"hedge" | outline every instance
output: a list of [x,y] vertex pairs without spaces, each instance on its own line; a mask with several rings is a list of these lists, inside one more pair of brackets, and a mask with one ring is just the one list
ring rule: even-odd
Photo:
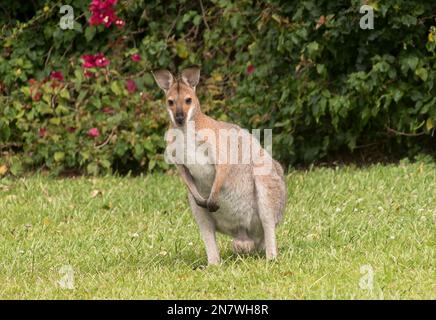
[[[17,175],[28,170],[48,170],[54,174],[70,171],[93,174],[113,172],[164,170],[169,166],[163,161],[164,135],[168,122],[160,93],[149,71],[166,67],[175,71],[194,64],[201,65],[202,77],[198,92],[205,112],[219,119],[235,122],[246,128],[273,128],[273,154],[288,165],[313,163],[342,150],[350,152],[376,144],[388,154],[396,150],[413,155],[434,144],[436,121],[436,53],[435,1],[397,0],[375,1],[307,1],[201,0],[197,1],[77,0],[49,1],[35,0],[17,3],[13,1],[0,4],[0,174],[10,173]],[[374,29],[361,29],[358,24],[363,15],[359,10],[364,3],[374,9]],[[66,13],[60,13],[61,4],[74,8],[74,28],[63,30],[58,22]]]

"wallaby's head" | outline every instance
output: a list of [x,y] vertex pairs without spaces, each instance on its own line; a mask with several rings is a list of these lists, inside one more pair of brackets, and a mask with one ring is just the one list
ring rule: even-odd
[[200,75],[200,69],[197,67],[191,67],[183,70],[181,73],[180,79],[176,79],[168,70],[158,70],[153,73],[154,78],[161,89],[165,92],[166,98],[166,103],[171,120],[175,126],[183,127],[185,123],[193,119],[195,114],[200,111],[199,102],[195,92],[195,89],[199,81]]

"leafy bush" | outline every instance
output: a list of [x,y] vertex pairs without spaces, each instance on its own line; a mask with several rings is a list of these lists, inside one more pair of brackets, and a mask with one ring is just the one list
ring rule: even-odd
[[103,1],[94,0],[94,7],[90,7],[91,0],[62,1],[74,7],[75,21],[73,30],[62,30],[59,26],[61,15],[58,2],[37,0],[23,4],[14,2],[2,4],[0,15],[0,172],[10,171],[17,175],[25,169],[44,168],[56,173],[70,170],[95,174],[113,171],[167,169],[162,156],[164,146],[163,135],[168,122],[166,111],[162,108],[161,96],[149,71],[162,67],[174,70],[193,64],[201,65],[203,74],[199,93],[204,111],[220,119],[236,122],[247,128],[273,128],[274,154],[288,164],[311,163],[345,147],[351,151],[366,145],[381,144],[387,151],[395,147],[415,153],[434,141],[433,135],[436,122],[435,61],[436,34],[434,2],[388,0],[369,3],[375,10],[375,29],[363,31],[359,26],[361,1],[232,1],[228,0],[198,1],[146,1],[133,0],[107,1],[110,19],[100,19],[95,4]]

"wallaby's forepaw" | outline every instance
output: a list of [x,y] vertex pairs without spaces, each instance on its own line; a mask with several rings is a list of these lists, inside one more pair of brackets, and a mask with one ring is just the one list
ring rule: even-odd
[[195,201],[197,205],[203,208],[208,209],[207,201],[203,199],[196,199],[195,197]]
[[216,212],[219,208],[218,204],[214,201],[210,199],[207,202],[207,207],[210,213],[211,212]]

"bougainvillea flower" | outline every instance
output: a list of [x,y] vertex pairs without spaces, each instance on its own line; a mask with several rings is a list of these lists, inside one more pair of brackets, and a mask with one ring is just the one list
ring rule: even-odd
[[64,79],[63,75],[61,71],[52,71],[50,74],[50,78],[53,80],[63,81]]
[[94,55],[82,55],[81,59],[83,60],[83,67],[86,68],[91,68],[95,67],[95,59]]
[[40,138],[44,138],[45,137],[47,133],[47,129],[45,128],[41,128],[38,130],[38,134]]
[[104,15],[102,14],[95,14],[93,13],[90,18],[89,21],[90,25],[95,26],[99,25],[103,23],[103,19]]
[[114,6],[117,4],[118,0],[92,0],[90,6],[90,10],[93,11],[103,10]]
[[120,28],[124,26],[125,25],[125,21],[119,18],[117,18],[114,22],[116,26]]
[[110,27],[111,25],[117,18],[115,14],[112,10],[108,10],[105,15],[104,13],[102,16],[103,16],[102,21],[104,24],[106,28]]
[[94,55],[84,55],[81,57],[83,61],[83,67],[85,68],[102,67],[106,67],[110,62],[104,55],[103,53],[98,53]]
[[94,73],[90,71],[86,70],[84,70],[84,75],[86,78],[90,78],[94,77]]
[[136,92],[137,88],[136,84],[134,80],[133,80],[130,79],[126,81],[126,88],[129,93],[132,93]]
[[99,135],[100,137],[100,133],[98,129],[99,128],[94,128],[96,127],[89,129],[87,133],[88,136],[94,138],[98,137]]
[[94,56],[95,62],[95,66],[98,67],[106,67],[111,62],[102,54],[104,53],[98,53]]
[[124,25],[124,21],[123,21],[116,16],[114,8],[118,0],[93,0],[90,5],[89,8],[91,15],[89,22],[92,25],[97,25],[104,24],[106,28],[110,27],[112,23],[116,23],[118,27]]
[[131,58],[132,61],[137,62],[141,60],[141,56],[138,54],[136,53],[132,55]]
[[247,67],[246,72],[249,76],[250,75],[253,73],[254,73],[255,69],[255,67],[251,64]]
[[113,109],[109,107],[104,107],[102,110],[103,113],[109,114],[113,114],[115,113],[114,109]]
[[41,97],[42,97],[42,93],[40,92],[35,93],[32,97],[32,100],[35,101],[40,101]]

